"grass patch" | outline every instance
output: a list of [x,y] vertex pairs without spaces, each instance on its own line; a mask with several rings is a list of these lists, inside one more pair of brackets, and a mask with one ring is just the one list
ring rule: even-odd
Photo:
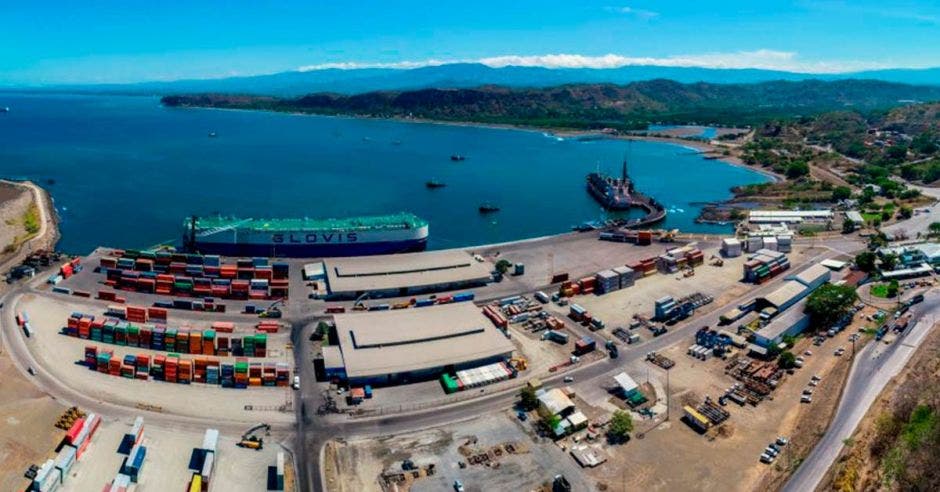
[[37,234],[41,230],[40,216],[38,207],[35,203],[31,203],[29,207],[23,216],[23,224],[26,231],[30,236]]
[[888,284],[878,284],[871,287],[871,294],[876,297],[883,298],[888,298]]
[[876,220],[876,219],[880,220],[881,218],[881,214],[879,213],[869,213],[863,212],[861,214],[866,223],[872,222]]

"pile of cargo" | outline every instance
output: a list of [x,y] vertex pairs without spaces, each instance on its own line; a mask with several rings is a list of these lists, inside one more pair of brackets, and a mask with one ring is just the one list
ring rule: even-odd
[[100,259],[100,269],[105,272],[107,279],[106,284],[118,288],[156,294],[204,297],[209,296],[238,299],[276,299],[288,297],[289,264],[281,262],[269,263],[267,258],[240,259],[234,264],[222,264],[220,256],[163,252],[131,251],[116,251]]
[[726,238],[722,240],[720,251],[723,256],[727,258],[732,258],[737,257],[742,255],[743,251],[742,243],[738,239],[734,238]]
[[58,272],[52,275],[47,279],[47,283],[54,285],[56,285],[65,279],[69,278],[73,275],[82,271],[82,266],[80,262],[80,258],[77,257],[63,264],[60,268]]
[[219,336],[217,332],[232,332],[233,324],[222,322],[213,323],[212,329],[200,330],[170,328],[162,325],[139,325],[111,318],[102,318],[75,312],[70,315],[61,333],[68,336],[115,345],[189,354],[248,357],[267,357],[267,333],[258,333],[241,337]]
[[636,276],[649,276],[655,274],[657,271],[657,261],[658,257],[651,257],[636,262],[625,265],[636,272]]
[[285,456],[283,451],[278,451],[276,459],[276,465],[268,467],[267,476],[267,491],[284,491],[284,485]]
[[143,438],[143,418],[138,416],[132,426],[130,433],[125,434],[121,442],[117,451],[118,453],[126,456],[122,461],[118,477],[122,475],[127,476],[130,483],[137,483],[146,457],[147,449],[141,442]]
[[549,340],[563,345],[568,343],[568,335],[555,329],[545,331],[542,335],[542,340]]
[[595,292],[596,280],[593,276],[591,277],[586,277],[581,279],[576,282],[570,280],[563,282],[560,288],[560,295],[564,297],[570,297],[581,294],[591,294]]
[[652,244],[652,240],[654,235],[654,231],[640,231],[624,229],[618,231],[606,232],[601,232],[599,236],[599,240],[618,242],[633,243],[639,245],[648,245]]
[[[471,291],[450,295],[434,296],[422,299],[412,299],[393,304],[385,303],[368,305],[363,303],[358,304],[352,309],[357,310],[377,311],[404,309],[413,307],[418,308],[452,303],[473,301],[476,295]],[[342,313],[346,312],[345,307],[337,305],[331,305],[326,307],[325,311],[329,314]]]
[[698,266],[704,263],[704,253],[699,249],[686,246],[681,248],[677,248],[667,251],[667,253],[659,256],[656,260],[656,266],[659,271],[666,273],[674,273],[680,270],[693,267]]
[[604,294],[629,287],[633,285],[635,281],[635,273],[629,266],[622,266],[599,272],[595,275],[596,282],[596,292],[599,294]]
[[792,235],[779,235],[775,236],[759,235],[754,235],[748,237],[745,243],[748,252],[757,252],[762,249],[786,253],[792,251]]
[[758,284],[762,284],[790,268],[790,264],[787,257],[784,253],[767,249],[761,249],[749,256],[749,260],[744,265],[744,280]]
[[171,301],[154,301],[153,307],[165,310],[172,309],[203,312],[217,312],[222,313],[226,312],[226,305],[221,303],[216,302],[214,298],[209,297],[198,299],[175,299]]
[[681,298],[677,300],[670,296],[665,296],[655,301],[654,306],[654,319],[671,324],[687,318],[693,314],[696,309],[714,301],[713,297],[698,292]]
[[37,468],[28,472],[27,476],[31,476],[33,482],[28,490],[47,492],[54,491],[65,482],[74,463],[83,456],[100,424],[101,418],[97,415],[92,413],[82,418],[78,418],[68,429],[63,443],[54,459],[49,459]]
[[596,342],[592,337],[584,336],[575,343],[575,347],[574,354],[580,356],[596,350]]
[[24,334],[27,338],[32,337],[34,332],[31,326],[28,315],[25,311],[16,314],[15,318],[18,325],[22,330]]
[[473,388],[476,388],[499,382],[515,377],[518,372],[503,361],[496,363],[469,369],[460,370],[456,371],[456,377],[453,377],[446,373],[441,376],[441,382],[445,390],[448,394]]
[[182,358],[179,354],[156,355],[152,357],[142,354],[126,354],[123,359],[115,358],[113,351],[90,345],[85,347],[83,363],[92,370],[105,374],[132,379],[146,380],[151,379],[172,383],[189,384],[193,382],[221,386],[227,388],[243,389],[251,386],[284,387],[289,385],[290,371],[287,363],[250,362],[245,358],[236,358],[234,363],[223,363],[216,357],[197,357],[191,360]]
[[215,456],[217,451],[219,435],[219,431],[215,429],[207,429],[204,438],[201,448],[194,448],[191,453],[188,469],[193,472],[187,488],[188,492],[203,492],[210,489],[210,484],[215,462]]
[[491,305],[487,305],[483,307],[483,313],[486,317],[492,321],[495,326],[502,329],[506,329],[508,325],[508,320],[504,314],[500,311],[498,307]]

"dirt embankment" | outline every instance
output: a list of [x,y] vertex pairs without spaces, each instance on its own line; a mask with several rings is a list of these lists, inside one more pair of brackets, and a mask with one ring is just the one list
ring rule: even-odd
[[940,332],[936,326],[900,375],[888,385],[868,412],[853,436],[848,440],[846,449],[833,466],[818,489],[848,492],[874,490],[898,491],[911,490],[940,490],[940,386],[937,382],[940,377]]
[[28,234],[27,228],[24,219],[33,202],[31,193],[27,189],[17,185],[0,181],[0,252],[0,256],[9,255]]
[[[58,219],[51,197],[47,191],[30,182],[14,182],[0,180],[0,265],[9,268],[24,252],[23,244],[30,243],[28,250],[53,249],[59,238]],[[11,263],[4,266],[5,261]]]

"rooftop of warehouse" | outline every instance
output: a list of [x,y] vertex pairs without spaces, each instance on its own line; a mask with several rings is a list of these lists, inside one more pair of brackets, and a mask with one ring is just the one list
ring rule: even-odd
[[778,288],[764,297],[765,300],[775,306],[782,306],[794,298],[798,297],[804,293],[808,287],[802,283],[792,280],[790,280],[785,282]]
[[788,278],[798,281],[806,285],[809,285],[816,281],[821,277],[825,277],[827,279],[831,277],[831,271],[826,266],[817,263],[800,272],[799,273]]
[[197,218],[197,228],[204,230],[222,228],[248,229],[270,231],[317,230],[339,230],[337,231],[399,228],[404,229],[425,227],[429,223],[412,214],[405,213],[376,216],[364,216],[344,218],[297,218],[263,219],[228,217],[219,216],[201,217]]
[[799,322],[806,316],[805,309],[808,299],[803,299],[786,310],[773,319],[765,326],[757,331],[759,335],[770,340],[774,340],[783,333]]
[[361,377],[404,372],[468,362],[510,353],[514,350],[514,345],[494,327],[477,306],[469,302],[389,311],[345,313],[335,315],[336,329],[348,377]]
[[490,263],[477,261],[473,256],[462,250],[443,250],[415,253],[343,258],[329,258],[324,260],[329,288],[332,293],[396,289],[406,287],[421,287],[461,282],[486,281],[490,279],[492,267]]

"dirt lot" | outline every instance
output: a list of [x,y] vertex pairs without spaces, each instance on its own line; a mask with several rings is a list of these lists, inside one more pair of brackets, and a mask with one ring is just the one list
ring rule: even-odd
[[[580,469],[571,457],[549,441],[531,437],[527,426],[504,413],[484,418],[450,426],[404,435],[365,440],[352,440],[330,443],[327,448],[325,462],[327,490],[336,492],[345,491],[355,492],[380,490],[379,477],[383,470],[400,472],[403,459],[410,459],[419,467],[435,464],[435,475],[414,481],[411,491],[432,491],[451,490],[455,480],[460,479],[467,491],[533,490],[562,473],[572,484],[574,490],[590,490],[594,487],[584,479]],[[518,451],[513,454],[504,453],[489,466],[481,464],[469,464],[460,469],[459,462],[468,463],[468,455],[505,443],[516,443]]]
[[21,490],[26,483],[22,477],[29,465],[45,459],[65,433],[54,427],[56,421],[66,408],[40,391],[21,375],[5,352],[0,358],[0,439],[0,486],[0,491]]
[[[784,378],[771,400],[766,400],[755,407],[749,405],[742,407],[730,402],[726,408],[732,416],[715,437],[700,435],[682,421],[682,405],[700,403],[706,395],[715,399],[736,380],[725,374],[725,361],[713,358],[704,362],[685,355],[686,344],[680,343],[661,353],[677,362],[669,372],[670,416],[668,421],[638,421],[634,439],[624,446],[611,449],[611,461],[589,472],[598,483],[620,490],[763,490],[765,483],[774,483],[772,477],[765,478],[772,468],[775,477],[788,461],[795,462],[806,454],[828,422],[827,414],[834,410],[849,363],[849,356],[835,357],[832,352],[839,346],[851,347],[846,338],[855,331],[854,326],[818,347],[812,346],[811,339],[801,339],[793,351],[800,353],[809,348],[814,354],[806,357],[805,367]],[[790,456],[783,454],[771,468],[758,461],[761,451],[779,435],[789,436],[793,442]],[[640,383],[648,378],[658,387],[666,387],[665,372],[643,361],[626,370]],[[800,394],[813,374],[821,375],[822,381],[815,390],[813,404],[799,404]],[[579,395],[595,400],[597,391],[579,390]],[[739,464],[730,468],[729,463]]]
[[[181,415],[202,416],[214,414],[224,419],[249,422],[288,423],[293,421],[293,412],[281,412],[276,409],[293,399],[290,387],[260,387],[237,390],[195,383],[190,385],[173,384],[156,381],[140,381],[110,376],[91,371],[74,363],[82,358],[85,345],[96,345],[113,350],[115,357],[123,359],[123,355],[143,353],[153,356],[162,352],[132,347],[126,347],[83,340],[58,334],[71,311],[83,311],[88,305],[70,303],[68,297],[55,294],[28,294],[13,308],[29,313],[36,335],[27,342],[30,350],[42,366],[71,388],[105,401],[132,407],[139,404],[161,407],[164,412]],[[280,346],[280,357],[256,358],[251,360],[269,362],[290,362]],[[244,408],[248,405],[253,406],[251,412]]]

